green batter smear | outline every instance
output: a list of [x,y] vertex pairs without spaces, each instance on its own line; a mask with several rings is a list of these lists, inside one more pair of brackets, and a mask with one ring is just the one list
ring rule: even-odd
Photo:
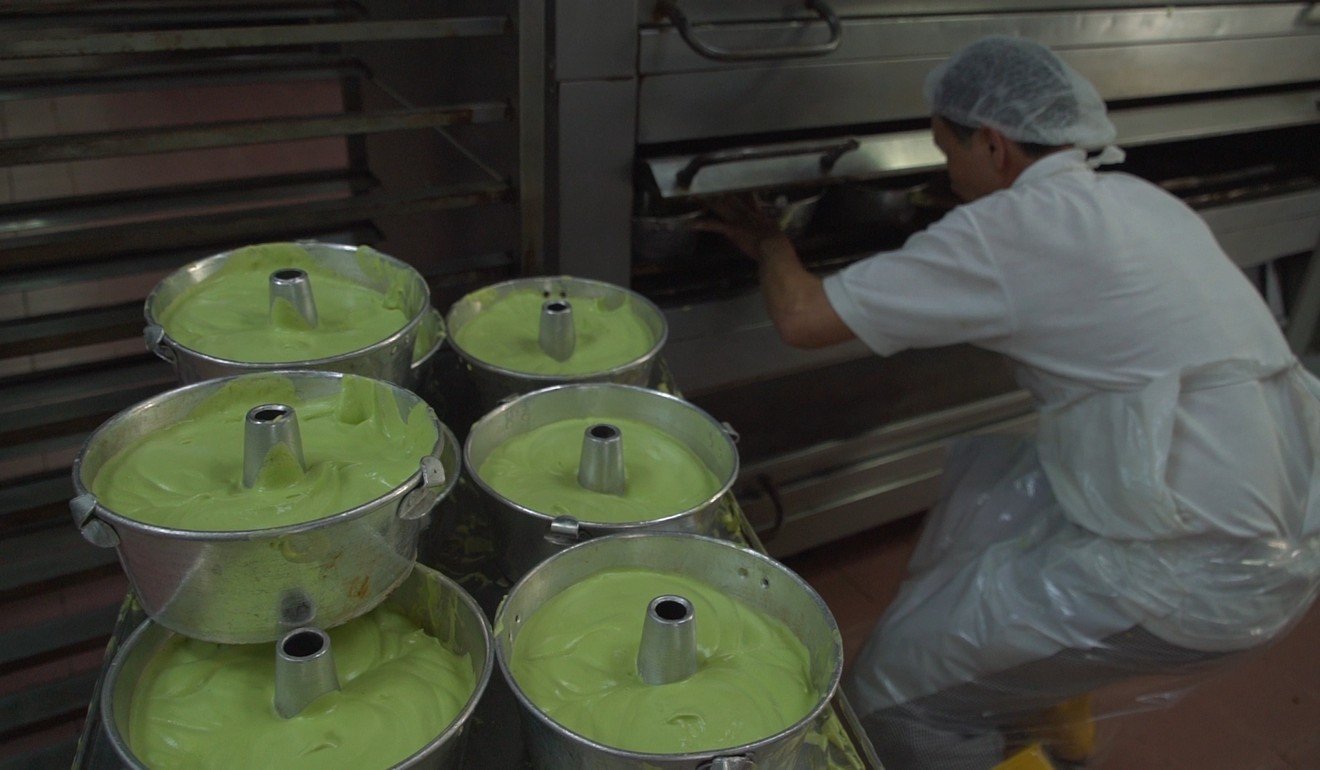
[[626,296],[609,301],[603,298],[570,297],[576,342],[573,353],[567,360],[559,361],[542,352],[539,341],[542,304],[546,299],[540,291],[530,290],[513,292],[501,298],[491,300],[489,306],[451,333],[456,344],[477,360],[512,371],[546,375],[576,375],[602,372],[633,362],[647,354],[656,343],[656,337],[633,308],[631,299]]
[[[301,362],[335,356],[367,348],[398,332],[412,319],[406,309],[417,304],[409,274],[386,263],[378,254],[362,246],[357,262],[365,274],[390,289],[382,292],[355,282],[322,265],[296,243],[273,243],[247,247],[232,253],[216,273],[182,293],[160,313],[159,322],[171,339],[188,348],[221,359],[257,363]],[[271,273],[285,268],[302,269],[308,274],[319,323],[311,328],[289,302],[280,300],[271,308],[269,282]]]
[[[785,624],[732,598],[712,586],[678,574],[638,569],[617,569],[600,572],[573,585],[539,607],[520,629],[510,658],[511,675],[529,699],[551,718],[577,733],[605,745],[636,752],[662,754],[717,750],[746,744],[777,734],[807,716],[822,697],[811,684],[809,652]],[[694,606],[699,663],[695,675],[666,685],[648,685],[637,675],[636,664],[646,607],[653,598],[666,594],[685,596]]]
[[127,737],[134,754],[152,769],[321,770],[325,768],[387,768],[402,761],[433,740],[451,724],[475,690],[475,678],[467,655],[456,655],[393,608],[383,606],[362,617],[328,631],[341,689],[318,698],[294,718],[280,719],[273,706],[275,644],[221,645],[175,636],[155,656],[134,689]]
[[[620,523],[653,520],[686,511],[708,501],[722,485],[706,465],[686,446],[668,434],[648,424],[630,419],[585,417],[554,422],[515,436],[495,447],[477,469],[481,479],[500,495],[532,510],[552,516],[570,515],[581,521]],[[584,433],[589,426],[607,422],[620,430],[625,465],[626,487],[623,495],[602,494],[582,487],[577,478]]]
[[[152,432],[111,457],[94,477],[90,488],[103,506],[131,519],[168,528],[198,531],[256,530],[307,522],[348,510],[385,495],[419,471],[420,459],[433,451],[439,436],[431,409],[419,401],[403,419],[391,388],[371,379],[345,374],[339,393],[313,398],[297,398],[292,381],[284,377],[264,374],[235,378],[194,408],[182,421]],[[250,408],[272,402],[292,406],[297,416],[307,468],[304,473],[289,453],[271,452],[254,487],[242,486],[245,419]]]

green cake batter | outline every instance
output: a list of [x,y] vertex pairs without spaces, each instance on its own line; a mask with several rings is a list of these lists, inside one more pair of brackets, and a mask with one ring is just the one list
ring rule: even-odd
[[490,300],[489,306],[452,332],[456,344],[473,357],[483,362],[517,372],[547,375],[580,375],[606,371],[632,362],[647,354],[656,343],[655,336],[634,309],[629,297],[616,307],[610,307],[604,298],[570,297],[576,342],[572,355],[565,361],[556,360],[542,351],[539,340],[542,305],[546,298],[538,290],[515,291],[501,298]]
[[[313,259],[303,247],[290,243],[272,243],[243,248],[233,253],[216,273],[182,293],[160,313],[159,323],[171,338],[187,348],[222,359],[258,363],[295,362],[322,359],[366,348],[396,333],[412,319],[406,310],[416,302],[409,295],[414,289],[407,273],[389,265],[364,246],[358,260],[363,272],[391,286],[383,293],[345,278]],[[318,324],[311,328],[289,302],[281,299],[271,308],[269,282],[271,273],[287,267],[306,271],[317,309]]]
[[328,632],[341,689],[318,698],[292,719],[280,719],[273,706],[275,644],[222,645],[174,636],[153,659],[134,689],[127,736],[133,752],[152,769],[323,770],[327,768],[386,768],[400,762],[437,737],[455,718],[475,690],[475,677],[466,655],[457,656],[392,608],[383,607]]
[[[92,479],[91,489],[104,507],[131,519],[170,528],[199,531],[228,531],[262,529],[310,521],[350,509],[389,493],[418,471],[421,457],[431,454],[439,437],[430,408],[419,402],[403,420],[391,388],[370,379],[345,374],[339,394],[307,399],[295,397],[293,382],[281,376],[260,374],[235,378],[188,413],[184,419],[149,434],[112,456]],[[242,486],[245,416],[252,407],[270,403],[292,405],[297,416],[307,468],[304,473],[290,453],[271,452],[253,488]]]
[[[581,521],[620,523],[651,520],[683,512],[708,501],[722,485],[704,463],[683,444],[666,433],[638,420],[588,417],[557,421],[513,437],[496,446],[478,468],[479,475],[497,494],[535,511],[553,516],[570,515]],[[581,487],[577,479],[584,433],[589,426],[604,422],[616,426],[621,431],[626,481],[625,493],[621,495],[604,494]]]
[[[732,599],[718,589],[682,575],[639,569],[614,569],[600,572],[573,585],[540,606],[519,630],[510,659],[510,672],[527,697],[555,721],[596,742],[629,751],[663,754],[716,750],[747,744],[776,734],[807,716],[823,696],[811,685],[809,652],[783,623]],[[647,685],[635,670],[646,609],[651,600],[664,593],[685,596],[694,607],[699,662],[697,672],[687,679],[664,685]]]

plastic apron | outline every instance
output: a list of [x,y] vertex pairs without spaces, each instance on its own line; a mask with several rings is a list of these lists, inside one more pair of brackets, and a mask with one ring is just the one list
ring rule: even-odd
[[[930,516],[909,566],[910,575],[856,662],[847,689],[859,714],[864,715],[1049,656],[1065,648],[1096,649],[1109,637],[1139,625],[1172,643],[1200,649],[1242,649],[1268,640],[1299,618],[1315,597],[1320,580],[1320,490],[1314,481],[1320,468],[1320,384],[1294,360],[1285,366],[1231,360],[1170,375],[1133,392],[1082,390],[1041,409],[1037,440],[1000,436],[977,437],[954,447],[948,462],[941,505]],[[1194,394],[1251,382],[1265,383],[1287,415],[1301,415],[1296,431],[1310,474],[1302,481],[1303,509],[1290,512],[1290,536],[1269,538],[1224,537],[1198,530],[1165,481],[1180,401]]]

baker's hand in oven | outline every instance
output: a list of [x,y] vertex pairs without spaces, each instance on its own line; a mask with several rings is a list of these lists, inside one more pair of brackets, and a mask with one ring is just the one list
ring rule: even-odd
[[693,223],[693,228],[724,235],[743,253],[758,263],[758,274],[768,314],[782,340],[793,347],[818,348],[854,339],[853,333],[833,308],[823,288],[822,280],[805,268],[793,244],[776,223],[765,215],[755,199],[747,196],[725,196],[704,202],[715,216]]
[[730,194],[703,200],[703,204],[715,216],[699,220],[692,225],[693,229],[721,234],[748,258],[759,261],[769,252],[782,249],[786,246],[792,251],[791,243],[777,223],[766,215],[753,196],[747,195]]

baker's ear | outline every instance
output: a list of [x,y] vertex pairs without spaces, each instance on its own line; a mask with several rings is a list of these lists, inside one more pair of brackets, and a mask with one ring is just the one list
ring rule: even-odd
[[1010,161],[1010,140],[999,131],[990,127],[982,126],[979,130],[984,132],[986,145],[995,168],[1000,171],[1007,169]]

